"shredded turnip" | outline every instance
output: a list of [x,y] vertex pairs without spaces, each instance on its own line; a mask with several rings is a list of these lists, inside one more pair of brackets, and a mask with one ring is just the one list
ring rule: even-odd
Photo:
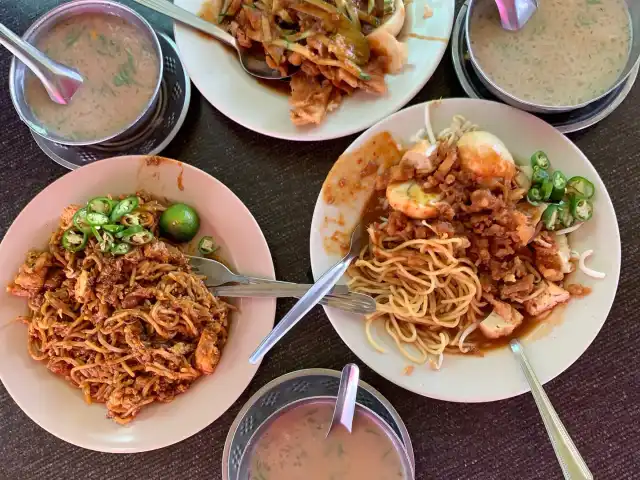
[[460,338],[458,343],[459,348],[462,353],[468,353],[469,349],[464,346],[464,342],[466,339],[466,337],[478,328],[479,323],[476,322],[467,327],[463,332]]
[[441,368],[443,361],[443,354],[439,352],[438,356],[438,360],[434,362],[433,358],[429,358],[429,363],[431,367],[435,370],[439,370]]
[[552,248],[553,246],[553,245],[545,241],[540,238],[535,238],[533,242],[545,248]]
[[433,132],[433,129],[431,124],[430,115],[430,108],[431,102],[426,103],[425,112],[425,123],[426,133],[429,141],[432,145],[436,144],[436,138]]
[[579,229],[583,224],[584,223],[580,223],[564,229],[562,229],[557,231],[556,234],[556,235],[560,235],[567,234],[571,233]]
[[591,277],[600,279],[605,278],[606,274],[604,272],[600,272],[586,267],[585,262],[586,259],[593,254],[593,250],[588,250],[584,252],[579,256],[579,269],[585,274]]

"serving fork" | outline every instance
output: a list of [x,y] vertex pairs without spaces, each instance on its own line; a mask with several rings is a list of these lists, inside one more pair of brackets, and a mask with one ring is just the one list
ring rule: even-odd
[[[225,297],[260,297],[279,298],[288,297],[299,298],[306,294],[312,285],[294,283],[242,275],[234,273],[222,263],[208,258],[188,256],[191,265],[194,271],[207,277],[205,283],[214,295]],[[368,295],[352,292],[344,285],[336,285],[318,302],[323,305],[333,307],[353,313],[365,315],[375,312],[376,307],[375,300]],[[240,285],[226,285],[230,283],[235,283]]]

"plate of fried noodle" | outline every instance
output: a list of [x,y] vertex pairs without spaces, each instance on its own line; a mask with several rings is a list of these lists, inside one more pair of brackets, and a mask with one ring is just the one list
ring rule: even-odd
[[187,255],[211,254],[237,271],[274,279],[274,269],[267,243],[256,221],[239,199],[224,185],[206,173],[188,165],[160,157],[131,156],[108,159],[70,172],[39,193],[16,218],[0,245],[3,291],[0,309],[1,380],[17,404],[40,426],[67,442],[92,450],[129,453],[156,449],[181,441],[208,426],[231,406],[253,378],[257,368],[246,360],[274,324],[275,299],[244,299],[231,303],[212,295],[206,286],[206,278],[191,268]]
[[314,141],[342,137],[365,129],[401,108],[415,96],[432,76],[446,49],[451,31],[455,10],[455,1],[407,0],[176,0],[177,5],[217,25],[233,36],[241,47],[263,55],[273,69],[292,76],[286,81],[258,81],[243,70],[235,53],[219,42],[177,23],[175,27],[175,35],[182,59],[194,83],[209,102],[224,115],[249,129],[272,137],[302,141]]
[[313,216],[310,242],[312,269],[316,279],[344,254],[351,230],[361,223],[369,238],[342,280],[351,290],[371,295],[376,301],[376,312],[362,318],[325,307],[326,313],[342,339],[365,363],[389,380],[409,390],[431,398],[462,402],[496,401],[529,391],[507,344],[515,337],[523,343],[539,378],[544,383],[559,375],[580,357],[599,332],[613,303],[620,272],[620,239],[615,213],[605,186],[584,154],[553,127],[529,114],[498,103],[469,99],[447,99],[414,106],[395,114],[366,131],[339,158],[325,180]]

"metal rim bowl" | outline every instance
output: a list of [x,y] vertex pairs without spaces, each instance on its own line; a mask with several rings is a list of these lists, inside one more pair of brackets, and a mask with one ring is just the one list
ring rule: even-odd
[[[320,368],[313,368],[290,372],[274,379],[259,389],[241,408],[228,431],[222,455],[222,480],[239,480],[239,473],[242,457],[256,429],[265,422],[270,415],[291,402],[312,397],[327,396],[334,398],[337,394],[340,377],[340,371]],[[415,461],[412,444],[408,431],[399,414],[388,400],[378,391],[361,379],[359,383],[357,402],[373,411],[388,424],[402,441],[410,459],[411,471],[414,471]]]
[[151,25],[141,16],[129,7],[107,0],[81,0],[63,4],[51,10],[42,16],[31,25],[22,37],[26,41],[32,44],[36,44],[38,39],[62,21],[77,15],[92,13],[101,13],[117,16],[137,28],[153,45],[159,65],[155,89],[151,97],[136,119],[117,132],[106,137],[88,140],[76,141],[66,138],[48,130],[35,116],[25,99],[24,90],[26,76],[29,71],[25,65],[14,57],[12,61],[9,76],[10,95],[15,109],[23,122],[35,133],[49,140],[60,144],[74,146],[84,146],[95,145],[110,141],[116,141],[126,137],[134,130],[145,122],[152,113],[157,102],[163,76],[163,55],[159,40]]
[[632,40],[626,65],[616,82],[600,95],[580,104],[572,105],[546,105],[533,103],[519,98],[505,90],[488,77],[474,55],[470,37],[470,27],[473,10],[479,4],[487,2],[495,3],[493,0],[469,0],[465,20],[465,39],[471,60],[471,64],[481,81],[491,93],[506,103],[522,110],[538,113],[558,113],[572,111],[586,106],[605,97],[624,83],[634,69],[640,62],[640,2],[633,0],[625,0],[630,14]]
[[[326,396],[316,396],[297,400],[284,405],[272,414],[261,424],[257,428],[250,440],[241,458],[238,480],[242,480],[250,478],[250,473],[252,454],[254,449],[262,436],[274,422],[284,414],[296,408],[312,404],[327,404],[334,405],[338,397]],[[356,405],[356,412],[365,415],[375,423],[387,436],[391,441],[395,450],[398,455],[407,479],[413,478],[413,471],[408,454],[401,440],[383,419],[370,409],[358,403]]]

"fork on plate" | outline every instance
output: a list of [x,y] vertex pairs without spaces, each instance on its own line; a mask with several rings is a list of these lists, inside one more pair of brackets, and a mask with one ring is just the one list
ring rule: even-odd
[[[206,277],[205,283],[214,295],[225,297],[288,297],[299,298],[303,296],[312,285],[294,283],[242,275],[234,273],[222,263],[208,258],[188,256],[191,265],[194,271]],[[346,285],[337,285],[319,302],[324,305],[359,314],[369,314],[375,312],[376,308],[375,300],[370,296],[360,293],[350,292]],[[231,283],[240,285],[226,285]]]

